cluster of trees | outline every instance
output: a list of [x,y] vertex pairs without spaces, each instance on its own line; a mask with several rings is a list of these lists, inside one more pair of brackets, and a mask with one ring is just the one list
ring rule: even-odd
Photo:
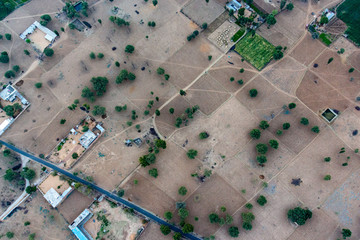
[[149,27],[155,27],[156,25],[157,24],[153,21],[149,21],[148,24]]
[[[76,10],[74,6],[71,2],[66,2],[66,4],[63,8],[63,10],[66,14],[68,18],[73,19],[75,17],[80,17],[80,15]],[[88,17],[88,12],[87,14],[88,7],[88,3],[85,1],[81,1],[82,6],[81,13],[83,15],[86,17]]]
[[165,70],[163,68],[159,67],[157,70],[157,74],[162,75],[164,75],[165,80],[169,80],[170,76],[169,74],[165,74]]
[[17,113],[21,112],[22,108],[22,106],[18,103],[16,103],[12,105],[8,105],[3,108],[3,109],[5,112],[7,116],[14,117],[15,113]]
[[[215,213],[211,213],[209,216],[209,219],[210,223],[214,224],[225,225],[225,224],[229,225],[233,223],[233,218],[230,214],[226,214],[224,217],[220,217],[219,215]],[[225,207],[221,207],[221,212],[226,212],[226,208]]]
[[129,26],[130,24],[131,23],[127,21],[122,18],[120,18],[115,16],[111,16],[110,15],[109,20],[112,22],[121,27],[122,26]]
[[127,109],[127,105],[126,104],[122,106],[115,106],[115,110],[116,112],[120,112],[124,110],[125,112]]
[[52,20],[50,15],[46,14],[44,15],[43,15],[39,18],[41,18],[40,24],[44,26],[45,26]]
[[[6,14],[10,14],[15,8],[14,5],[7,1],[1,1],[0,4],[0,8],[1,10],[6,12]],[[0,20],[1,20],[7,16],[4,16],[0,18]]]
[[139,158],[139,162],[142,167],[145,167],[155,163],[156,159],[156,153],[157,155],[160,151],[160,148],[165,149],[166,149],[166,143],[164,140],[158,139],[157,139],[153,145],[154,146],[149,147],[148,154],[144,155]]
[[121,70],[119,74],[116,78],[116,81],[114,81],[118,84],[122,83],[124,80],[128,80],[132,81],[136,79],[136,75],[133,73],[129,72],[125,69]]
[[277,60],[281,59],[283,56],[284,55],[283,52],[284,51],[288,48],[287,47],[277,46],[274,51],[273,56],[274,59]]
[[193,114],[198,110],[199,110],[199,107],[200,106],[196,105],[191,108],[187,108],[185,111],[185,113],[180,116],[176,119],[175,126],[178,128],[180,128],[183,123],[187,126],[188,120],[187,118],[191,119],[193,118]]
[[[90,58],[92,59],[96,59],[96,54],[93,52],[92,51],[89,55]],[[97,56],[100,60],[101,59],[104,57],[104,54],[102,53],[98,53]]]
[[287,4],[286,5],[287,1],[288,0],[281,0],[280,5],[280,10],[283,10],[285,6],[285,8],[286,10],[291,11],[293,10],[294,6],[292,2],[291,2]]
[[94,77],[89,81],[91,82],[93,86],[93,90],[86,86],[83,88],[81,96],[84,98],[87,98],[90,102],[94,102],[96,100],[95,95],[98,96],[104,96],[102,95],[106,92],[106,88],[108,83],[108,79],[106,77],[102,77],[98,76],[100,77]]
[[98,105],[95,105],[93,111],[92,109],[92,114],[96,116],[99,115],[101,116],[105,114],[106,112],[106,108]]
[[297,208],[291,209],[289,210],[287,214],[289,220],[290,220],[295,223],[299,225],[303,225],[305,224],[307,220],[312,218],[312,213],[310,210],[301,208],[299,207],[295,207]]
[[18,73],[20,69],[21,68],[17,65],[14,65],[12,68],[12,70],[9,70],[5,72],[4,76],[7,78],[12,78],[16,76],[16,73]]
[[195,31],[194,30],[192,34],[191,32],[191,34],[187,36],[187,41],[191,41],[191,40],[196,38],[198,36],[199,32],[200,31],[196,30]]

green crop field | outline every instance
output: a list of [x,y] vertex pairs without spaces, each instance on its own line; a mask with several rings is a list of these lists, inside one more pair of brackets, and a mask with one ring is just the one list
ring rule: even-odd
[[322,33],[319,35],[319,39],[327,46],[328,46],[332,43],[332,39],[330,35],[328,34]]
[[235,51],[237,52],[246,60],[259,70],[260,70],[273,58],[273,54],[275,50],[275,46],[270,43],[265,39],[256,33],[253,37],[251,33],[249,33],[237,43],[235,47]]
[[13,11],[15,10],[15,8],[24,3],[30,0],[0,0],[0,20],[2,20],[3,19]]
[[347,36],[358,45],[360,45],[360,1],[358,0],[347,0],[341,4],[337,9],[337,17],[346,23],[348,27],[345,33],[349,35]]

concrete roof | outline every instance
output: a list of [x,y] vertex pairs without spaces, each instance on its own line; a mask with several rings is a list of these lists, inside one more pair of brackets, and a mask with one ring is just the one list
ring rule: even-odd
[[74,188],[70,187],[68,189],[64,191],[62,195],[61,195],[53,188],[52,188],[44,194],[45,199],[51,204],[53,208],[57,207],[65,198],[73,189]]

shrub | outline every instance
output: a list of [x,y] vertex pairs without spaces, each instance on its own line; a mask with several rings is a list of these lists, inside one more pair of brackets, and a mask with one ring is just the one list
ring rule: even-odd
[[125,52],[128,53],[133,53],[135,49],[135,47],[131,45],[127,45],[125,48]]
[[242,79],[240,80],[239,80],[236,82],[240,85],[242,85],[244,83]]
[[264,120],[260,122],[259,127],[264,130],[268,128],[269,127],[269,123],[266,121]]
[[354,72],[354,68],[350,68],[349,70],[349,74],[350,73]]
[[11,78],[15,77],[15,72],[11,70],[9,70],[5,72],[4,76],[7,78]]
[[44,54],[49,57],[53,56],[54,52],[54,50],[50,48],[45,48],[44,50]]
[[179,195],[185,196],[187,192],[187,190],[185,186],[181,186],[178,190]]
[[170,227],[165,225],[161,225],[160,228],[161,232],[165,235],[169,235],[167,234],[171,233],[171,231]]
[[209,219],[210,223],[219,223],[220,222],[220,218],[219,218],[218,214],[214,213],[212,213],[209,215]]
[[298,224],[299,225],[303,225],[305,224],[307,220],[312,218],[312,213],[311,211],[307,209],[303,209],[299,207],[295,207],[297,208],[291,209],[289,210],[287,214],[288,218],[289,219],[293,222]]
[[265,155],[258,155],[260,156],[256,156],[258,157],[256,158],[259,164],[263,164],[267,162],[267,159]]
[[104,55],[103,53],[98,53],[97,57],[101,59],[105,56]]
[[351,230],[347,229],[342,229],[342,233],[341,231],[343,239],[346,239],[347,237],[351,237],[352,233]]
[[259,139],[261,136],[261,131],[258,129],[252,129],[249,134],[250,134],[250,136],[254,139]]
[[25,49],[24,52],[24,54],[29,56],[30,54],[30,52],[29,51]]
[[9,57],[7,52],[6,51],[2,51],[4,52],[1,52],[0,57],[0,62],[3,63],[8,63],[9,61]]
[[309,120],[307,118],[303,117],[302,119],[301,117],[300,123],[304,125],[308,125],[309,124]]
[[257,202],[260,206],[264,206],[267,202],[267,199],[264,197],[266,196],[260,195],[257,200]]
[[80,156],[76,153],[73,153],[72,156],[73,159],[76,159]]
[[61,119],[60,122],[60,124],[65,124],[66,120],[67,119]]
[[325,157],[324,160],[326,162],[330,162],[331,161],[331,157]]
[[242,214],[241,212],[241,216],[244,223],[245,222],[251,223],[255,218],[256,217],[252,214],[254,213],[248,212],[243,212]]
[[19,72],[20,68],[18,65],[16,65],[12,67],[13,71],[18,72]]
[[194,231],[194,229],[193,225],[192,225],[188,223],[186,223],[182,228],[183,233],[189,233]]
[[201,139],[205,139],[209,137],[209,134],[206,132],[202,132],[199,134],[199,138]]
[[291,2],[287,4],[286,7],[287,10],[292,11],[294,7],[293,2],[292,4]]
[[6,39],[10,41],[11,41],[12,37],[11,34],[7,33],[6,32],[5,37]]
[[24,226],[27,226],[31,224],[30,221],[26,221],[25,223],[24,221]]
[[234,226],[231,226],[228,230],[230,236],[234,238],[237,238],[239,236],[239,232],[238,227]]
[[172,212],[168,211],[169,212],[165,212],[164,215],[165,219],[170,220],[171,220],[173,216]]
[[260,143],[256,145],[256,149],[258,153],[262,154],[266,154],[266,153],[268,150],[268,148],[266,144],[264,144]]
[[169,80],[170,76],[169,74],[165,74],[164,76],[165,80]]
[[257,96],[258,92],[256,89],[251,89],[249,92],[250,97],[255,98]]
[[243,228],[243,229],[247,230],[251,230],[252,228],[252,227],[251,223],[247,222],[244,222],[242,226]]
[[289,109],[293,109],[296,108],[296,104],[295,103],[291,103],[288,105]]
[[327,64],[330,64],[333,60],[332,56],[330,59],[329,57]]
[[185,91],[181,89],[180,91],[180,95],[183,96],[187,95],[186,94],[186,92]]
[[6,234],[7,238],[12,239],[14,237],[14,233],[12,232],[7,232]]
[[188,218],[189,212],[186,208],[180,208],[178,211],[178,215],[183,219],[185,219],[187,216]]
[[116,60],[115,65],[116,67],[120,67],[120,63],[117,61]]
[[163,75],[165,72],[166,71],[162,68],[160,66],[157,70],[157,72],[159,75]]
[[288,130],[290,127],[290,123],[284,123],[283,126],[283,130]]
[[242,68],[238,71],[241,73],[243,73],[245,71],[244,68]]
[[91,52],[89,55],[89,56],[91,59],[95,59],[96,57],[96,56],[94,52]]
[[270,147],[275,148],[273,149],[278,149],[279,144],[276,140],[272,139],[268,141],[270,142],[269,143]]
[[189,151],[188,149],[187,155],[189,159],[195,159],[196,155],[197,157],[198,151],[197,150],[191,149]]
[[331,175],[325,175],[324,178],[325,181],[327,181],[331,180]]
[[315,126],[311,128],[311,131],[315,133],[319,133],[320,131],[319,127],[317,126]]
[[93,109],[92,114],[96,116],[97,115],[104,115],[106,111],[106,109],[107,108],[103,107],[97,105],[95,106],[94,107],[94,111]]
[[249,210],[253,208],[253,205],[251,203],[247,203],[245,206],[248,210],[249,208]]
[[123,189],[119,189],[118,193],[117,191],[117,196],[119,197],[123,197],[125,193],[125,190]]
[[207,29],[208,25],[206,22],[202,24],[202,29],[205,29],[203,30]]
[[152,168],[154,169],[151,169],[148,171],[149,175],[155,178],[157,178],[158,174],[158,172],[156,168]]

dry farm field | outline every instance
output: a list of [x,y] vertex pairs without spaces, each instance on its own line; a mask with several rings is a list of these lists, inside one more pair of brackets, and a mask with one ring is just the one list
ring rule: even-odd
[[[351,239],[360,239],[358,186],[360,131],[360,50],[345,38],[340,36],[329,48],[312,37],[305,27],[313,18],[312,14],[336,5],[339,0],[305,1],[293,1],[294,8],[281,10],[278,2],[270,5],[278,10],[276,25],[262,24],[253,36],[250,31],[234,46],[230,39],[240,27],[224,8],[226,0],[211,0],[125,1],[93,0],[88,2],[87,17],[82,13],[77,18],[87,26],[82,32],[72,28],[71,21],[62,10],[66,1],[32,0],[12,13],[0,22],[0,34],[12,33],[12,40],[0,39],[0,51],[8,51],[9,63],[0,63],[1,85],[12,83],[32,104],[0,138],[42,158],[52,155],[49,160],[60,167],[67,167],[74,162],[68,171],[128,200],[187,231],[205,239],[297,240],[308,239],[340,239],[344,228],[352,231]],[[76,239],[67,226],[85,209],[90,206],[97,193],[87,196],[75,190],[57,209],[52,209],[37,190],[0,225],[0,236],[5,236],[7,232],[14,232],[16,239],[27,239],[31,233],[36,233],[36,239]],[[95,216],[84,226],[94,239],[103,227],[103,214],[111,223],[109,231],[102,231],[104,239],[134,239],[134,234],[144,223],[138,219],[104,200],[91,206]],[[50,29],[60,34],[50,47],[54,50],[53,56],[41,56],[18,35],[45,13],[53,19],[46,25]],[[19,161],[8,156],[3,147],[0,153],[0,185],[2,200],[0,208],[2,212],[24,191],[17,179],[9,181],[9,169],[20,171]],[[77,141],[89,130],[78,124],[87,116],[91,116],[103,124],[105,131],[84,153]],[[175,234],[151,221],[142,234],[140,240],[180,239]],[[298,207],[312,211],[312,217],[303,225],[289,221],[288,210]],[[321,115],[328,108],[336,112],[337,118],[329,124]],[[1,77],[16,64],[21,70],[12,78]],[[67,137],[71,128],[79,129],[77,133],[73,133],[59,149],[59,142]],[[30,162],[27,166],[35,169],[38,177],[44,170]],[[226,48],[219,43],[221,39],[227,42]],[[24,226],[24,221],[31,221],[30,225]],[[337,53],[343,47],[344,53]]]

